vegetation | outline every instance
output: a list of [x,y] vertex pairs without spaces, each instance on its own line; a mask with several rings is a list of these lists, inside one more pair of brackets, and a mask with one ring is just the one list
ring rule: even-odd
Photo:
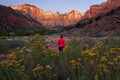
[[63,27],[63,31],[64,30],[68,31],[74,28],[74,25],[69,25],[71,26],[67,26]]
[[25,36],[38,34],[43,35],[49,34],[53,34],[57,32],[58,31],[53,30],[39,29],[35,30],[17,30],[12,32],[8,31],[0,31],[0,36]]
[[98,16],[97,16],[95,20],[97,21],[101,19],[103,17],[100,15]]
[[91,31],[88,35],[88,36],[93,37],[104,37],[105,35],[101,33]]
[[0,53],[4,52],[3,53],[9,52],[9,51],[14,49],[18,47],[19,45],[19,47],[23,47],[25,44],[25,42],[20,40],[9,40],[11,41],[8,40],[0,39]]
[[104,41],[103,42],[99,42],[93,46],[92,47],[88,44],[88,40],[86,44],[87,45],[80,45],[78,41],[76,40],[72,40],[69,42],[68,43],[64,49],[64,53],[62,54],[55,50],[52,50],[46,47],[46,43],[44,37],[41,36],[37,34],[32,39],[28,39],[27,43],[24,47],[15,49],[9,56],[9,61],[7,62],[3,62],[5,61],[0,62],[0,80],[120,80],[120,53],[120,40],[116,39],[114,39],[110,37],[106,37]]
[[76,28],[83,28],[85,26],[83,24],[79,22],[78,24],[77,22]]
[[[106,16],[113,15],[113,13],[117,10],[112,10],[106,14]],[[119,9],[119,8],[118,7],[118,9]]]

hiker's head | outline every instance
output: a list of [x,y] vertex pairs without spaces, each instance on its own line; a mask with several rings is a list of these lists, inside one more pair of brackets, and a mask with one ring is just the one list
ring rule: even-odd
[[60,38],[63,38],[63,35],[61,33]]

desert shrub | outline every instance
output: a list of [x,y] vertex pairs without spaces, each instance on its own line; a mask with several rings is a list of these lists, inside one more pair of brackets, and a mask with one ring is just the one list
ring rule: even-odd
[[120,47],[120,44],[119,46],[120,42],[120,38],[119,37],[107,36],[106,36],[103,42],[106,46],[107,49],[114,47]]
[[83,26],[86,26],[88,24],[86,23],[82,23]]
[[21,65],[21,60],[17,60],[16,53],[14,52],[12,52],[9,57],[10,61],[6,62],[0,62],[0,79],[3,80],[19,80],[17,79],[24,80],[29,80],[29,78],[27,74],[26,74],[24,70],[25,70],[25,69],[24,65]]
[[90,19],[88,23],[89,24],[91,24],[93,21],[93,19]]
[[[56,50],[52,50],[46,47],[46,43],[44,37],[41,36],[37,34],[33,37],[29,39],[28,38],[27,45],[21,48],[18,48],[10,54],[9,58],[10,60],[4,64],[4,68],[3,66],[2,68],[3,62],[0,62],[0,79],[3,80],[16,80],[16,78],[17,76],[19,80],[115,80],[113,79],[118,80],[120,79],[119,75],[120,71],[119,68],[120,70],[120,47],[118,46],[109,45],[112,47],[108,47],[109,43],[108,41],[106,42],[99,42],[92,47],[84,50],[84,47],[80,45],[78,41],[76,40],[72,40],[69,42],[68,42],[63,51],[63,53],[57,52]],[[21,77],[20,77],[19,73],[16,73],[16,71],[21,71],[21,66],[23,66]],[[12,68],[8,67],[14,64],[13,68],[12,66],[13,71],[10,69]],[[12,72],[11,74],[9,73]],[[6,69],[7,67],[7,71]],[[14,77],[13,75],[14,73]]]
[[67,30],[68,31],[74,28],[74,26],[72,25],[68,26],[66,26],[62,29],[64,30]]
[[6,31],[0,31],[0,36],[5,36],[10,34]]
[[76,28],[83,28],[83,24],[79,22],[79,23],[76,24]]
[[38,34],[43,35],[45,35],[57,33],[57,31],[55,30],[50,30],[44,29],[40,28],[42,29],[32,30],[22,30],[8,31],[4,31],[6,30],[0,31],[0,36],[26,36]]
[[92,48],[95,44],[95,41],[90,37],[84,37],[81,41],[82,47],[84,47],[84,49]]
[[120,37],[120,33],[119,32],[113,35],[116,37]]
[[20,36],[24,36],[27,35],[25,36],[32,35],[36,32],[33,30],[17,30],[15,33],[15,35]]
[[103,17],[100,15],[98,16],[97,16],[95,20],[97,21],[101,19]]
[[113,13],[117,10],[112,10],[106,14],[106,16],[113,15]]
[[12,49],[14,49],[18,47],[23,47],[25,44],[25,42],[20,40],[10,40],[12,41],[6,40],[0,40],[0,51],[4,52],[8,52]]
[[93,37],[104,37],[105,35],[101,33],[96,32],[92,32],[92,30],[88,35],[88,36]]

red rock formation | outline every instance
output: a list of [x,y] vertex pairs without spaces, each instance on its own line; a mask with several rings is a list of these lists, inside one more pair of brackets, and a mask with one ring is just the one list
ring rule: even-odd
[[107,0],[107,2],[105,2],[99,5],[93,5],[89,8],[91,9],[89,10],[85,13],[85,17],[89,18],[94,17],[98,15],[104,14],[112,10],[118,8],[116,7],[120,7],[120,0]]
[[[90,8],[90,10],[88,10],[85,14],[81,14],[81,13],[74,10],[73,10],[70,12],[64,14],[60,14],[57,10],[57,12],[53,13],[50,11],[44,12],[43,10],[36,7],[32,5],[26,4],[18,6],[11,6],[12,9],[22,12],[25,16],[29,16],[33,18],[44,25],[49,26],[54,26],[65,25],[63,26],[71,25],[75,24],[82,19],[87,18],[89,18],[96,17],[96,16],[105,14],[110,11],[118,7],[120,7],[120,0],[107,0],[107,2],[105,2],[99,5],[100,4],[94,5],[93,4]],[[1,15],[5,16],[4,15],[4,14],[1,13]],[[13,21],[15,20],[13,19],[12,19]]]
[[118,8],[117,8],[107,13],[96,17],[90,18],[89,19],[87,18],[80,21],[75,25],[74,24],[74,28],[64,31],[63,34],[64,34],[68,36],[74,36],[72,35],[77,36],[87,36],[98,37],[109,36],[113,35],[111,36],[120,36],[120,7]]
[[80,20],[83,15],[82,13],[81,15],[81,13],[74,10],[71,11],[71,12],[64,14],[60,14],[57,10],[57,12],[53,14],[51,11],[44,12],[43,10],[31,5],[25,4],[24,5],[16,6],[11,6],[11,8],[21,11],[26,15],[29,15],[35,19],[36,19],[40,22],[45,25],[49,25],[54,26],[62,25],[67,26],[65,25],[70,25],[74,24]]

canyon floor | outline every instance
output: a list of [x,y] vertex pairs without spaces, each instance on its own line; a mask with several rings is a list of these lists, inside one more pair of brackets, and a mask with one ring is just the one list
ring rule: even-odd
[[[89,46],[93,46],[97,43],[100,42],[105,41],[107,37],[87,37],[89,36],[83,37],[75,37],[74,35],[72,36],[64,36],[65,40],[66,40],[66,44],[70,41],[75,39],[75,40],[79,41],[79,42],[81,46],[85,46],[87,44],[91,45]],[[59,51],[58,50],[57,41],[60,36],[60,34],[54,34],[52,35],[46,35],[44,36],[47,43],[48,48],[55,50]],[[10,41],[14,40],[27,41],[29,41],[26,39],[34,37],[32,36],[18,36],[20,37],[16,36],[17,37],[13,36],[2,36],[4,37],[0,37],[0,39],[7,40],[12,40]],[[3,52],[5,51],[1,52],[0,53],[0,60],[6,60],[7,57],[8,59],[8,52],[7,54],[5,53]],[[118,43],[120,43],[120,37],[112,37],[114,42],[110,44],[114,44],[115,43],[116,45],[116,41]],[[118,45],[119,47],[119,44]]]
[[[80,42],[81,43],[89,43],[87,44],[92,43],[90,44],[94,43],[94,44],[104,40],[107,39],[105,38],[109,36],[101,37],[87,37],[89,36],[81,37],[76,37],[73,35],[74,36],[69,36],[65,35],[64,37],[66,41],[66,43],[67,43],[72,40],[76,40]],[[47,46],[52,49],[57,49],[57,41],[60,36],[60,34],[55,34],[51,35],[45,35],[44,37],[47,43]],[[26,39],[34,37],[32,36],[2,36],[4,37],[0,37],[0,39],[11,40],[17,40],[26,41],[24,42],[29,41]],[[120,40],[120,37],[111,37],[118,40],[119,38]],[[85,44],[80,44],[83,45]]]

